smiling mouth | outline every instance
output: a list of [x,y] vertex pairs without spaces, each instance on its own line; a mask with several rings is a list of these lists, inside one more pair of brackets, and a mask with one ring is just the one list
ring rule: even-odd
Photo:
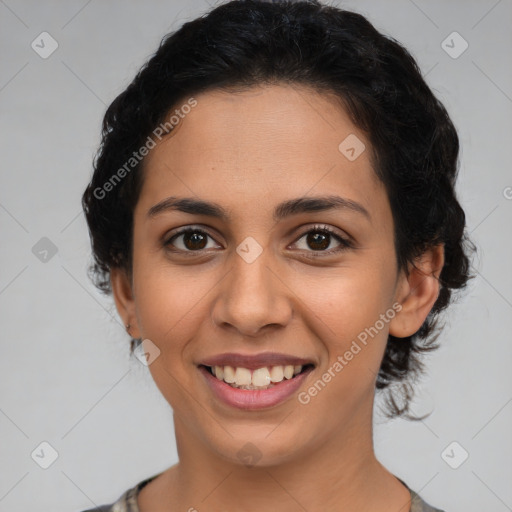
[[222,366],[214,366],[198,365],[205,368],[208,372],[219,380],[224,382],[233,388],[247,390],[262,390],[277,386],[284,381],[292,380],[299,375],[308,372],[314,368],[314,364],[308,364],[304,365],[283,365],[267,366],[252,370],[244,367]]

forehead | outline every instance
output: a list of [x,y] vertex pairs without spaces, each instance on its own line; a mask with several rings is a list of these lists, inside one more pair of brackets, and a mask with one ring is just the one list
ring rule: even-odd
[[[378,200],[382,201],[383,187],[372,169],[369,144],[364,134],[356,127],[335,97],[298,85],[267,85],[234,92],[214,90],[195,96],[195,107],[184,109],[177,125],[171,133],[158,142],[145,159],[143,188],[140,200],[143,206],[149,206],[169,195],[194,195],[219,202],[219,197],[231,205],[257,204],[261,207],[273,198],[279,199],[319,194],[339,194],[362,203],[368,209],[379,208]],[[180,105],[176,105],[170,115],[180,111]]]

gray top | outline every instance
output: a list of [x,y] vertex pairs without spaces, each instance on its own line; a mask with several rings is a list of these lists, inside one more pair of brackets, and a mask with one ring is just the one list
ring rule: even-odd
[[[139,493],[142,488],[162,473],[159,473],[141,481],[134,486],[123,493],[115,503],[94,508],[83,511],[84,512],[140,512],[137,502],[137,498]],[[444,512],[443,510],[435,508],[427,503],[414,491],[409,488],[406,483],[399,479],[398,480],[410,491],[411,497],[411,509],[407,512]]]

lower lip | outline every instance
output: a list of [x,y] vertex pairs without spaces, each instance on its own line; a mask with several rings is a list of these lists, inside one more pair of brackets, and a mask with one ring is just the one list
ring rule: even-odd
[[225,403],[233,407],[246,410],[258,410],[275,406],[283,402],[297,391],[305,379],[313,369],[313,367],[308,368],[307,370],[291,379],[285,379],[279,383],[270,388],[259,390],[251,390],[239,389],[232,387],[228,384],[212,375],[204,366],[199,366],[200,371],[215,396]]

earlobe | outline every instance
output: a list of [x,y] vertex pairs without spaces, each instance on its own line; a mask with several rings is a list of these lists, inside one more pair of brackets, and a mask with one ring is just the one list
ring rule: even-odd
[[440,293],[440,286],[439,277],[444,264],[444,244],[440,244],[426,251],[414,261],[414,265],[410,264],[408,276],[403,272],[399,279],[395,300],[401,304],[402,308],[390,323],[389,334],[400,338],[410,336],[418,331],[434,305]]
[[140,337],[135,310],[135,303],[133,295],[132,286],[129,278],[124,270],[119,268],[112,268],[110,274],[110,281],[113,295],[117,310],[127,329],[127,330],[132,337],[136,338]]

